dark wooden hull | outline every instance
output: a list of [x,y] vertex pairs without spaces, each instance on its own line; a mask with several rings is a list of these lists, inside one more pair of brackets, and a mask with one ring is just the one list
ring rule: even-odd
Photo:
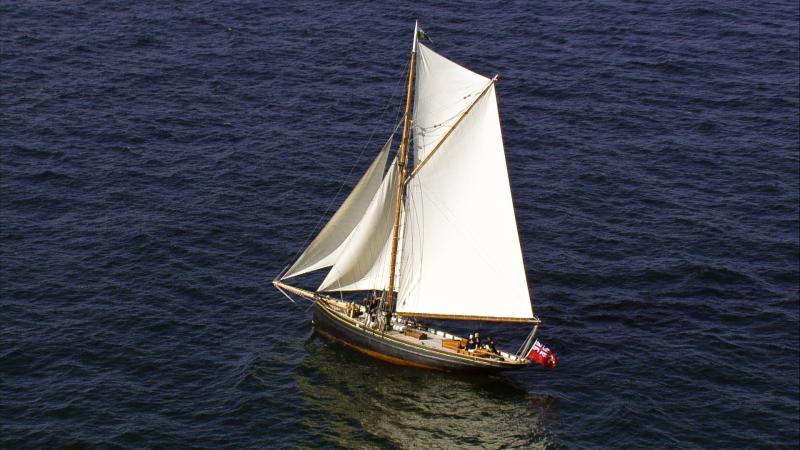
[[366,328],[346,319],[322,302],[315,302],[313,315],[315,327],[318,333],[327,338],[375,358],[394,364],[439,371],[482,373],[494,373],[502,371],[519,369],[527,366],[528,361],[502,361],[457,354],[411,344],[395,337]]

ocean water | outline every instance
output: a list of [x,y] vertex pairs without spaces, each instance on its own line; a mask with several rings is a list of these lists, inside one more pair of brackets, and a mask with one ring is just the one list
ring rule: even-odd
[[[752,2],[713,1],[455,2],[395,6],[356,2],[46,2],[9,0],[0,5],[0,448],[286,448],[796,448],[800,439],[798,296],[800,247],[798,209],[799,146],[798,1]],[[398,368],[359,355],[312,335],[308,304],[291,304],[269,282],[290,261],[311,231],[352,186],[397,121],[415,17],[420,19],[436,50],[478,72],[503,76],[497,87],[508,164],[526,268],[543,341],[561,356],[557,370],[536,367],[496,377],[471,377]],[[528,330],[508,325],[481,325],[507,347],[514,347]]]

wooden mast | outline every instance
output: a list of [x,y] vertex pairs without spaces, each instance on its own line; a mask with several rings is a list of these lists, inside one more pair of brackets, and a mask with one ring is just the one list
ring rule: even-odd
[[415,25],[414,36],[410,64],[407,88],[407,94],[404,118],[403,131],[401,145],[399,149],[399,172],[398,181],[396,187],[396,198],[394,220],[391,249],[389,281],[386,304],[386,324],[390,322],[394,304],[394,294],[396,271],[396,264],[402,202],[402,194],[405,176],[409,136],[410,112],[416,55],[418,27],[418,21]]

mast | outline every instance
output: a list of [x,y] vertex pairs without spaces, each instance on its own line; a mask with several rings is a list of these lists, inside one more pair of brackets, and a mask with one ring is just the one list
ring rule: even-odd
[[418,34],[418,21],[416,21],[411,55],[407,88],[407,94],[405,110],[401,145],[399,151],[399,171],[396,189],[396,198],[394,220],[394,224],[392,234],[390,264],[389,281],[386,304],[386,323],[388,324],[392,314],[394,299],[394,291],[396,272],[396,263],[402,201],[402,191],[405,178],[408,144],[409,138],[410,110],[412,98],[412,93]]

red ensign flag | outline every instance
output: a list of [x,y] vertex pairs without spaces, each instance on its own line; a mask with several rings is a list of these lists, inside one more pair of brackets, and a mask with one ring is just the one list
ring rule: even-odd
[[558,360],[557,356],[548,348],[546,347],[537,339],[526,357],[548,368],[552,369],[556,367]]

